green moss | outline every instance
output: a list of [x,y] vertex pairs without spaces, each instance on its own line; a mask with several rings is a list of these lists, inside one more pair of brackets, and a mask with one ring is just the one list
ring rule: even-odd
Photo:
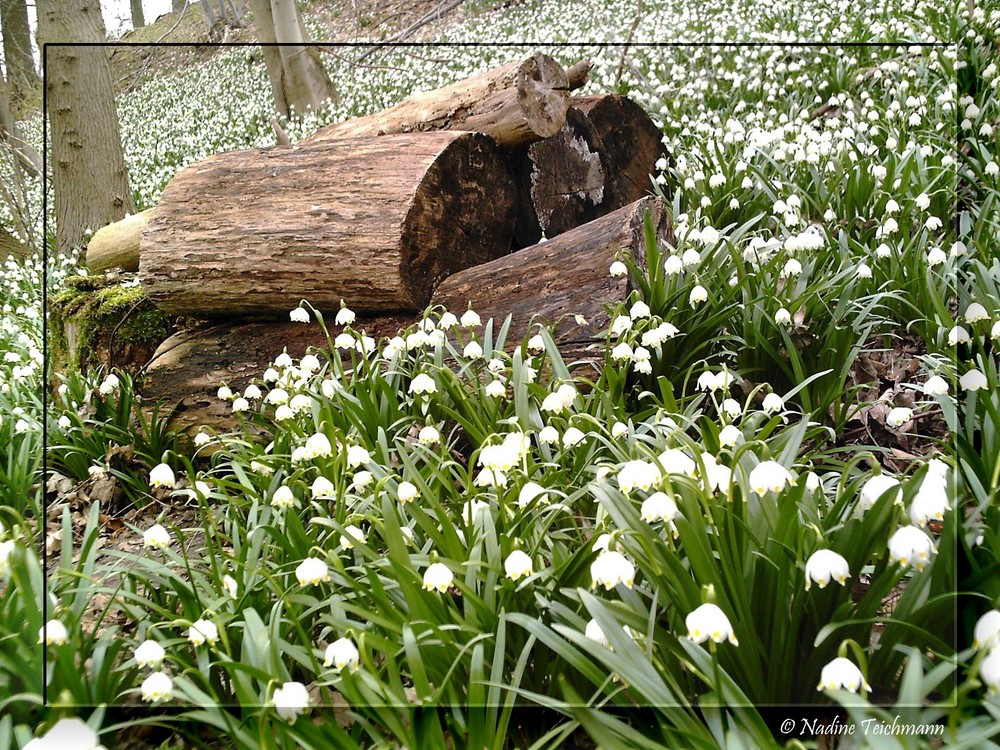
[[112,364],[129,368],[142,364],[156,346],[175,330],[172,318],[154,306],[141,286],[126,285],[114,280],[98,276],[67,278],[65,289],[53,297],[50,304],[51,346],[56,370],[82,371],[100,365],[107,365],[112,355],[124,356],[124,363],[113,359]]

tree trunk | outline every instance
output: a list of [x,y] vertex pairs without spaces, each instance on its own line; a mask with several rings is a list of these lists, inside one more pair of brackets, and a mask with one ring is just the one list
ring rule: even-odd
[[0,136],[10,148],[19,167],[33,177],[40,177],[43,166],[42,158],[23,138],[14,116],[11,110],[8,85],[0,70]]
[[145,22],[142,4],[142,0],[130,0],[131,17],[133,28],[136,29],[140,28],[146,25]]
[[171,7],[172,12],[176,13],[182,11],[187,4],[187,0],[172,0]]
[[[51,143],[50,151],[58,250],[65,253],[83,245],[86,232],[123,218],[126,213],[135,212],[123,156],[108,57],[103,46],[50,46],[47,51],[46,86]],[[106,40],[101,10],[96,0],[37,0],[40,35],[44,41],[84,43],[90,45],[102,45]]]
[[512,157],[514,175],[518,186],[518,221],[515,230],[515,246],[522,247],[538,241],[543,233],[550,238],[635,201],[651,192],[650,174],[654,172],[657,160],[668,154],[662,143],[662,133],[639,106],[626,97],[615,95],[601,95],[589,97],[573,97],[563,129],[555,136],[515,151]]
[[[320,326],[315,324],[257,322],[218,325],[177,333],[162,343],[153,355],[146,369],[141,388],[144,404],[159,404],[163,415],[171,415],[168,427],[185,431],[191,436],[203,425],[220,432],[235,429],[239,423],[231,408],[231,402],[217,399],[217,390],[222,383],[241,393],[253,379],[260,379],[267,367],[284,351],[294,358],[299,359],[311,348],[328,352],[329,344]],[[355,328],[376,339],[392,335],[415,322],[416,316],[390,315],[356,321]]]
[[[319,57],[318,49],[308,45],[307,33],[294,0],[251,0],[259,41],[262,45],[276,110],[286,117],[294,113],[301,116],[312,110],[322,107],[325,103],[336,100],[336,92]],[[276,47],[266,46],[277,43],[281,45]]]
[[306,143],[333,140],[350,137],[437,130],[463,130],[486,133],[504,147],[520,146],[557,134],[565,121],[569,98],[569,84],[565,70],[553,59],[539,52],[528,58],[455,83],[446,87],[414,95],[386,110],[368,116],[326,126],[301,142]]
[[86,264],[91,273],[96,274],[115,268],[133,272],[139,269],[140,236],[148,225],[155,209],[148,209],[108,225],[98,230],[91,239],[87,247]]
[[154,302],[167,312],[196,317],[286,317],[303,297],[328,314],[338,311],[341,299],[357,311],[421,310],[438,281],[456,271],[510,252],[515,196],[504,156],[490,138],[477,133],[454,132],[398,135],[301,147],[243,151],[218,154],[180,172],[168,185],[140,245],[140,275]]
[[512,153],[512,169],[518,191],[518,213],[514,235],[516,248],[536,244],[543,235],[550,238],[593,220],[607,212],[606,187],[608,172],[614,165],[605,163],[599,139],[586,116],[571,107],[567,113],[566,125],[555,135]]
[[17,107],[31,96],[39,84],[39,77],[36,71],[31,47],[30,30],[26,0],[0,0],[0,25],[2,25],[4,58],[12,103]]
[[[492,317],[498,326],[509,314],[513,317],[507,342],[511,346],[518,344],[525,334],[531,332],[534,317],[557,326],[557,342],[566,348],[564,356],[584,353],[587,346],[604,338],[609,319],[604,306],[624,301],[634,285],[628,276],[612,277],[609,272],[610,265],[627,253],[639,267],[645,268],[644,216],[649,212],[657,238],[673,243],[672,226],[668,210],[660,200],[648,197],[567,232],[552,240],[526,248],[500,259],[456,273],[443,282],[435,291],[430,304],[440,305],[458,314],[470,306],[485,320]],[[576,315],[582,316],[586,323],[577,322]]]

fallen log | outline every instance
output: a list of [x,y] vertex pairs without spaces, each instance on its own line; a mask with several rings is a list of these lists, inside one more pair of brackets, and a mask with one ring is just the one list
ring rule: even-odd
[[86,254],[86,265],[91,272],[97,274],[115,268],[127,271],[137,271],[139,267],[140,236],[148,225],[154,209],[147,209],[101,228],[93,236],[88,244]]
[[10,257],[20,260],[26,259],[33,254],[33,250],[10,233],[2,226],[0,226],[0,261],[3,261]]
[[431,303],[459,313],[471,306],[484,321],[492,316],[498,324],[509,314],[513,317],[507,344],[516,346],[536,321],[556,325],[556,339],[566,356],[582,353],[589,345],[603,340],[609,319],[603,306],[624,301],[635,283],[627,275],[612,277],[608,268],[616,260],[628,255],[641,268],[645,267],[644,217],[648,211],[657,239],[673,244],[672,225],[668,210],[659,198],[647,197],[542,243],[523,249],[503,258],[456,273],[441,284],[434,293]]
[[614,166],[605,163],[599,138],[586,117],[579,111],[571,108],[567,113],[567,122],[557,134],[515,152],[512,156],[512,171],[517,189],[517,217],[514,230],[515,247],[524,247],[537,243],[543,235],[552,237],[593,220],[606,213],[605,186],[608,179],[607,170]]
[[656,170],[656,162],[667,153],[662,143],[662,133],[642,109],[627,97],[616,95],[600,95],[587,97],[574,97],[564,126],[557,135],[515,151],[512,156],[512,168],[518,188],[518,217],[515,229],[515,247],[522,247],[537,242],[543,234],[551,238],[648,195],[651,190],[650,174]]
[[167,312],[196,318],[284,318],[304,298],[323,312],[336,312],[342,299],[357,312],[379,312],[424,309],[436,284],[455,271],[496,258],[510,251],[515,197],[505,157],[490,138],[474,132],[438,132],[355,139],[302,147],[242,151],[217,154],[182,171],[169,183],[140,243],[140,277],[154,303]]
[[651,176],[656,170],[656,163],[661,158],[671,158],[662,140],[664,134],[640,106],[627,97],[619,95],[599,95],[573,98],[570,106],[584,114],[600,141],[602,153],[609,165],[607,187],[610,210],[629,204],[651,193]]
[[[321,352],[330,350],[327,340],[320,325],[285,322],[254,322],[212,325],[175,334],[162,343],[153,355],[144,372],[141,389],[143,400],[149,407],[156,405],[167,419],[169,428],[182,431],[192,436],[205,425],[218,432],[236,429],[240,419],[232,410],[232,401],[218,399],[218,387],[225,385],[238,395],[254,380],[260,381],[267,367],[284,351],[297,360],[311,349]],[[416,316],[392,315],[356,321],[356,329],[372,337],[391,336],[416,320]]]
[[[565,69],[549,56],[537,52],[527,58],[441,88],[411,96],[389,109],[367,116],[329,125],[302,140],[303,144],[363,136],[371,136],[418,131],[449,130],[475,131],[487,134],[504,147],[517,147],[555,134],[562,128],[569,103],[570,84]],[[575,74],[581,86],[587,76],[578,69]]]

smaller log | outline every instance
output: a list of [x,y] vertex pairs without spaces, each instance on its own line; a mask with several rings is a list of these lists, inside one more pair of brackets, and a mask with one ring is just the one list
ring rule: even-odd
[[[148,408],[158,404],[161,414],[168,418],[168,426],[192,436],[204,426],[220,433],[235,429],[240,422],[232,410],[232,402],[217,399],[218,388],[224,384],[240,394],[254,379],[259,381],[267,367],[284,351],[297,360],[312,349],[321,353],[329,350],[329,345],[320,325],[285,322],[256,322],[212,325],[174,334],[157,348],[145,370],[141,390],[144,402]],[[415,322],[416,316],[380,316],[356,322],[355,328],[375,338],[392,335]]]
[[559,63],[547,55],[536,53],[527,58],[438,89],[413,95],[389,109],[368,116],[328,125],[300,142],[313,143],[353,137],[436,130],[457,130],[481,132],[490,136],[504,147],[517,147],[556,134],[563,125],[569,102],[570,85],[566,72]]
[[133,272],[138,270],[140,237],[148,225],[155,209],[147,209],[101,228],[93,236],[87,246],[86,263],[89,270],[95,275],[114,268]]
[[21,260],[30,257],[33,253],[30,247],[23,243],[17,238],[8,232],[4,227],[0,226],[0,263],[10,257]]
[[589,81],[589,74],[592,68],[592,61],[584,59],[578,62],[566,70],[570,90],[573,91],[580,89]]
[[656,170],[656,163],[661,158],[670,159],[670,155],[662,141],[663,133],[640,106],[627,97],[619,95],[573,97],[570,106],[586,116],[591,128],[600,140],[601,151],[609,166],[607,174],[608,210],[627,205],[649,194],[652,188],[650,177]]
[[536,243],[543,234],[550,239],[562,233],[639,199],[651,192],[650,176],[656,169],[657,160],[668,155],[662,141],[662,132],[639,105],[626,97],[617,95],[573,97],[564,126],[557,135],[515,151],[512,155],[512,168],[518,188],[518,217],[514,232],[516,248]]
[[[497,260],[456,273],[438,286],[431,303],[459,313],[471,306],[483,319],[494,318],[498,325],[508,314],[513,317],[507,343],[515,345],[530,332],[535,321],[556,325],[556,341],[565,349],[564,356],[582,352],[590,345],[603,339],[609,320],[603,306],[624,301],[635,284],[628,276],[612,277],[608,269],[615,260],[627,255],[641,268],[645,268],[644,216],[649,212],[657,239],[673,244],[672,224],[668,209],[659,198],[647,197],[543,243],[528,247]],[[587,321],[583,324],[576,319],[577,314]]]

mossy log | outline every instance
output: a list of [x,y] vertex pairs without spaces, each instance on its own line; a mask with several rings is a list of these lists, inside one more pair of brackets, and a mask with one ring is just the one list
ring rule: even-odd
[[[328,342],[320,325],[285,322],[249,322],[245,323],[210,325],[177,333],[162,343],[153,355],[145,371],[142,387],[143,400],[148,406],[159,405],[161,414],[169,416],[169,428],[181,430],[191,436],[204,426],[218,432],[235,429],[240,424],[231,402],[218,399],[217,395],[220,385],[226,385],[236,392],[241,392],[255,379],[259,381],[267,367],[284,351],[294,358],[299,359],[311,349],[322,352],[330,350]],[[373,337],[391,336],[416,321],[416,315],[390,315],[355,321],[355,328]]]
[[636,102],[619,95],[572,97],[565,124],[557,135],[512,152],[512,169],[518,190],[518,216],[515,228],[515,247],[522,247],[535,243],[544,235],[551,238],[640,199],[651,192],[650,176],[656,169],[657,160],[667,155],[662,139],[662,132]]
[[139,267],[140,236],[148,225],[155,209],[147,209],[101,228],[93,236],[88,244],[86,254],[86,264],[91,273],[99,274],[111,269],[118,269],[133,272],[137,271]]
[[668,209],[659,198],[647,197],[542,243],[523,249],[503,258],[455,274],[440,285],[432,298],[432,303],[460,312],[471,306],[484,320],[490,316],[499,322],[512,315],[508,341],[515,344],[532,331],[533,322],[556,325],[556,339],[566,357],[584,352],[591,344],[603,340],[609,320],[604,306],[624,301],[635,285],[628,275],[612,277],[608,270],[614,261],[628,257],[641,269],[647,264],[644,234],[644,217],[649,214],[657,240],[673,244],[672,224]]
[[85,371],[98,367],[106,369],[114,367],[136,374],[148,362],[156,348],[176,330],[175,318],[158,309],[132,277],[114,279],[101,276],[85,276],[67,278],[64,289],[50,299],[48,308],[51,337],[50,357],[53,371]]
[[436,284],[451,273],[510,252],[514,220],[514,190],[505,156],[489,137],[472,132],[436,132],[353,139],[300,147],[239,151],[215,155],[181,171],[168,185],[140,242],[140,276],[153,302],[169,313],[209,319],[258,318],[287,319],[288,311],[304,298],[325,313],[337,311],[341,300],[360,313],[424,309]]
[[[312,143],[358,136],[377,136],[418,131],[459,130],[485,133],[505,148],[521,146],[557,133],[563,125],[569,102],[570,83],[566,72],[560,64],[547,55],[536,53],[527,58],[435,90],[416,94],[388,109],[371,115],[326,126],[300,143]],[[576,69],[575,80],[581,84],[586,80],[586,72]]]

